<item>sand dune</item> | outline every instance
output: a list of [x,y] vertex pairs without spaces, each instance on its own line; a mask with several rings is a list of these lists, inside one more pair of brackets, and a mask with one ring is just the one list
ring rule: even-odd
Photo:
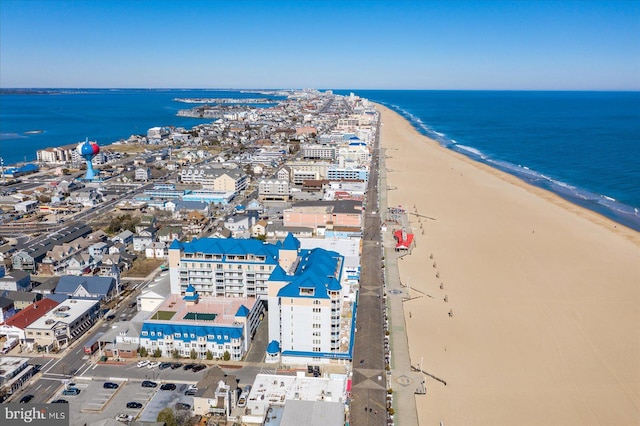
[[387,154],[388,186],[399,188],[388,192],[389,206],[398,205],[436,220],[410,215],[418,243],[411,254],[399,262],[402,281],[416,289],[413,300],[404,303],[412,363],[416,366],[424,356],[424,369],[447,381],[447,386],[427,378],[427,396],[417,398],[419,424],[432,425],[520,425],[640,425],[640,234],[594,213],[571,204],[549,192],[527,185],[515,178],[446,149],[418,133],[405,119],[382,106],[382,145]]

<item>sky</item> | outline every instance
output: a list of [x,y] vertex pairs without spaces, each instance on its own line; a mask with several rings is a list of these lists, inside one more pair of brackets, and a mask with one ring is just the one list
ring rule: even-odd
[[640,0],[578,1],[548,0],[494,1],[408,1],[245,1],[45,0],[0,0],[0,87],[99,88],[294,88],[353,89],[519,90],[640,90]]

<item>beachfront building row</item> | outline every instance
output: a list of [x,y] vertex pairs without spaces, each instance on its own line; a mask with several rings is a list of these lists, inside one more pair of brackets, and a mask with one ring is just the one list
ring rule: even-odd
[[[158,338],[158,330],[163,336],[162,350],[167,351],[167,334],[172,341],[171,351],[177,348],[182,355],[194,348],[200,357],[207,351],[229,350],[233,360],[243,356],[258,323],[265,303],[269,306],[269,335],[268,362],[284,361],[290,363],[350,361],[353,339],[352,332],[355,321],[355,294],[352,288],[354,273],[344,274],[344,257],[337,252],[319,248],[301,249],[299,240],[289,233],[284,241],[273,244],[244,239],[195,239],[188,243],[173,241],[169,251],[171,295],[146,323],[142,330],[156,335],[141,336],[141,345],[154,350],[162,345],[152,346],[152,337]],[[235,302],[245,307],[227,308],[224,315],[211,317],[203,314],[221,312],[214,309],[215,304]],[[189,326],[191,331],[167,331],[180,320],[179,328]],[[187,315],[187,306],[191,306],[190,311],[197,315]],[[225,318],[232,321],[226,324],[220,322]],[[157,330],[160,323],[163,329]]]

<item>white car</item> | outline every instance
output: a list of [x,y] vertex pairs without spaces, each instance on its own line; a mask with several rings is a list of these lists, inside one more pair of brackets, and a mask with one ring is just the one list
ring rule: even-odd
[[137,363],[137,367],[141,368],[142,367],[146,366],[150,363],[149,362],[148,360],[142,360]]
[[128,423],[132,421],[133,420],[133,416],[128,414],[120,413],[115,418],[116,420],[121,422]]
[[160,364],[160,362],[149,362],[147,366],[147,368],[152,369],[159,366]]

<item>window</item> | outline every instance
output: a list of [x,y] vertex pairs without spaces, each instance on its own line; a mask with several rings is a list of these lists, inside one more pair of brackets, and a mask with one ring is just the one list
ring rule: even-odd
[[321,308],[313,308],[313,312],[315,313],[319,313],[321,312]]
[[319,305],[321,303],[320,300],[314,300],[313,303],[315,305]]
[[141,334],[143,335],[141,336],[147,336],[148,334],[148,332],[147,331],[143,331]]

